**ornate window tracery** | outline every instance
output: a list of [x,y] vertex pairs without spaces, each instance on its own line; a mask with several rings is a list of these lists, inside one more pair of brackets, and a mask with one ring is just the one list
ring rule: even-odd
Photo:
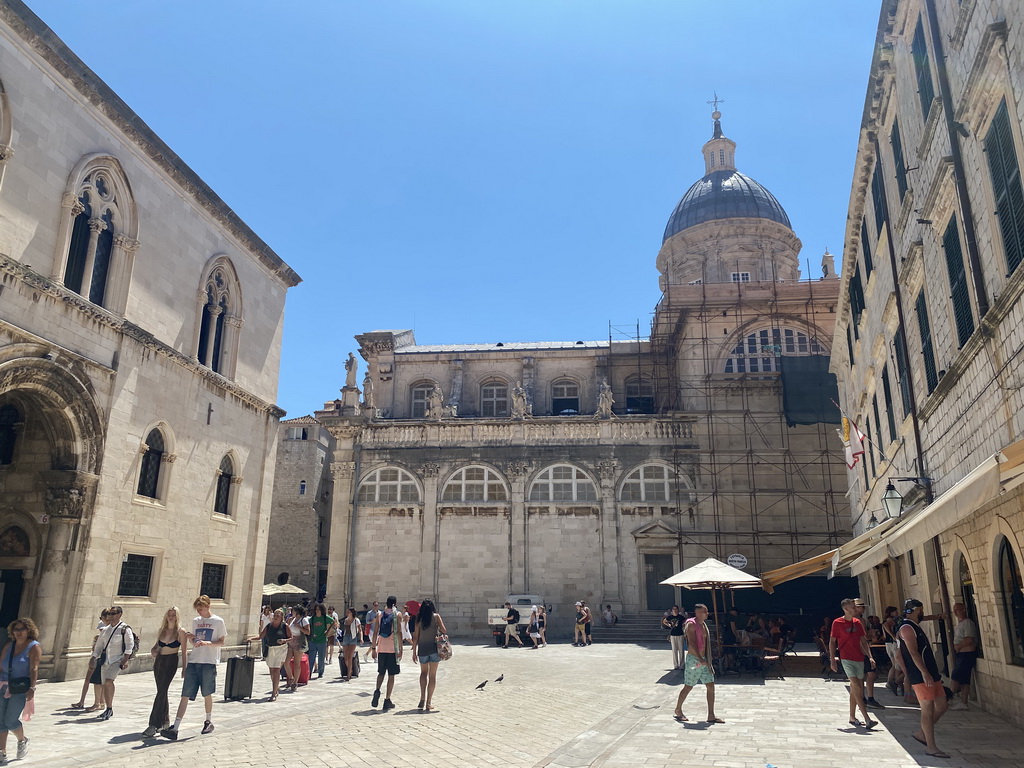
[[241,326],[241,311],[240,288],[230,261],[225,257],[216,257],[208,268],[200,293],[199,326],[196,357],[200,364],[227,377],[233,376],[235,358],[237,350],[238,331]]

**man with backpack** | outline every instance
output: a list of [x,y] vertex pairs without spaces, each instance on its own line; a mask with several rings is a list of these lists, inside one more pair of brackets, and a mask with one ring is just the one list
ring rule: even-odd
[[520,618],[519,612],[510,605],[512,604],[506,601],[505,606],[507,610],[507,614],[505,618],[506,622],[504,648],[508,648],[508,641],[511,636],[518,642],[520,647],[524,645],[522,640],[519,636],[518,629],[518,625]]
[[130,626],[122,621],[122,607],[112,606],[107,611],[108,625],[102,630],[95,643],[92,655],[96,660],[96,665],[99,669],[105,708],[97,718],[102,721],[110,719],[114,713],[112,707],[115,691],[115,680],[120,672],[126,668],[137,650],[138,641]]
[[382,683],[387,674],[387,688],[382,711],[387,711],[396,707],[391,699],[396,675],[400,673],[399,661],[402,657],[404,645],[401,630],[401,617],[396,608],[397,598],[392,595],[387,598],[385,610],[376,616],[373,637],[372,653],[378,664],[378,673],[371,705],[376,708],[380,700]]

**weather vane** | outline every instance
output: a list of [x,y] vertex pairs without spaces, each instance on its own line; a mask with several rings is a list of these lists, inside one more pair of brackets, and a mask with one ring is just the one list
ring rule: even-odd
[[719,99],[717,96],[717,92],[714,92],[714,99],[706,102],[707,104],[712,105],[715,111],[718,111],[718,103],[724,103],[724,99]]

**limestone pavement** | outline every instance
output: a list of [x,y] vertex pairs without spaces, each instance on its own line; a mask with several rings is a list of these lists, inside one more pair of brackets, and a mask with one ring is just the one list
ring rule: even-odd
[[[81,681],[41,684],[36,714],[25,727],[31,742],[28,758],[11,764],[52,768],[204,765],[209,766],[351,767],[416,765],[439,766],[531,766],[550,768],[593,766],[717,766],[721,768],[847,768],[855,764],[889,768],[943,765],[958,768],[1007,768],[1019,766],[1024,733],[1002,720],[980,712],[950,712],[939,726],[939,744],[954,756],[949,760],[930,759],[910,736],[919,715],[880,688],[876,695],[891,707],[876,713],[881,726],[872,733],[846,725],[847,690],[844,684],[806,677],[768,678],[731,676],[718,684],[718,714],[726,724],[706,725],[703,690],[695,688],[687,703],[688,725],[677,724],[671,717],[682,674],[670,670],[669,646],[595,645],[585,649],[556,644],[536,651],[478,645],[456,645],[453,659],[440,665],[434,704],[439,711],[425,715],[417,709],[418,673],[407,652],[393,698],[398,708],[385,714],[370,707],[374,666],[366,663],[361,677],[350,683],[340,683],[336,662],[321,679],[268,703],[270,684],[265,666],[258,662],[253,700],[227,703],[216,697],[213,734],[199,735],[203,714],[201,699],[190,705],[177,742],[143,738],[154,689],[152,675],[141,673],[119,678],[113,719],[101,723],[92,715],[63,708],[77,699]],[[171,686],[173,714],[179,682]]]

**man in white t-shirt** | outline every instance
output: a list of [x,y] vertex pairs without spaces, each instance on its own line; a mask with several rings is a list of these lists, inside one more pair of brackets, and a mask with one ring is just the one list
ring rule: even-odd
[[220,652],[226,637],[226,629],[224,620],[210,612],[211,600],[206,594],[195,599],[193,605],[198,614],[192,621],[192,630],[185,635],[192,644],[192,651],[188,654],[187,663],[183,671],[184,679],[181,698],[173,725],[161,731],[163,737],[175,740],[189,702],[194,700],[200,689],[204,699],[206,717],[201,733],[208,734],[215,730],[212,721],[213,695],[216,690],[216,669],[220,659]]

